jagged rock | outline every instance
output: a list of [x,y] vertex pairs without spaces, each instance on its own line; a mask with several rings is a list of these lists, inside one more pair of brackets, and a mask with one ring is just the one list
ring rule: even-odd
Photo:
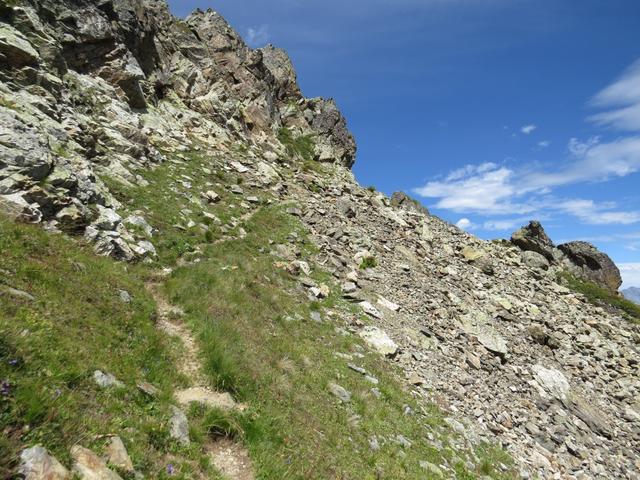
[[537,252],[533,251],[522,251],[522,257],[524,264],[532,268],[543,270],[548,270],[550,266],[549,260],[544,256]]
[[511,242],[523,250],[535,252],[543,256],[552,263],[558,255],[554,253],[555,247],[553,243],[544,230],[539,221],[531,221],[528,225],[513,233],[511,237]]
[[108,469],[106,463],[97,455],[93,452],[79,445],[76,445],[71,448],[71,455],[74,461],[73,472],[76,475],[82,480],[122,480],[118,474]]
[[534,365],[532,368],[536,381],[541,389],[541,393],[545,394],[557,399],[562,400],[566,399],[570,389],[570,386],[565,376],[560,371],[553,369],[548,369],[540,365]]
[[26,37],[20,31],[3,22],[0,26],[0,54],[9,65],[13,67],[22,67],[26,65],[33,65],[39,63],[40,56]]
[[21,451],[20,459],[21,461],[19,469],[19,473],[23,476],[24,480],[66,480],[71,478],[69,471],[52,456],[41,446],[35,446]]
[[390,202],[392,206],[398,208],[402,208],[422,214],[429,215],[428,209],[422,205],[419,201],[414,199],[405,193],[403,192],[394,192],[391,197]]
[[121,438],[118,436],[111,436],[105,448],[106,460],[109,464],[125,472],[134,473],[134,466]]
[[619,270],[609,256],[601,252],[594,246],[588,242],[578,241],[563,244],[558,247],[580,271],[580,275],[616,293],[622,284],[622,279]]

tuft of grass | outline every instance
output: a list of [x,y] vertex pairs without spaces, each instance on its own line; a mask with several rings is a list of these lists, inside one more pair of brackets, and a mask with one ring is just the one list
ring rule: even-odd
[[607,308],[613,308],[621,311],[627,319],[635,323],[640,323],[640,306],[609,290],[589,281],[582,279],[576,277],[567,271],[559,273],[559,280],[567,285],[572,290],[585,296],[590,303]]
[[375,257],[371,256],[365,256],[361,261],[359,268],[363,270],[367,269],[374,268],[377,266],[377,261]]
[[315,154],[315,146],[313,138],[313,135],[305,135],[294,137],[290,129],[283,127],[278,132],[277,138],[285,147],[288,155],[293,158],[296,157],[300,158],[306,162],[313,161]]

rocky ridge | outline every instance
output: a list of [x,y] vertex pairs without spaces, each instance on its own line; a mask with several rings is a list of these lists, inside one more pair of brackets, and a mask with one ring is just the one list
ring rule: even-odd
[[[217,13],[198,11],[183,21],[171,17],[164,2],[147,0],[0,1],[0,6],[0,206],[17,218],[88,238],[99,253],[126,260],[154,258],[154,226],[142,212],[129,212],[113,194],[111,185],[144,185],[143,172],[194,150],[211,157],[211,167],[241,175],[242,185],[224,185],[250,209],[261,201],[244,190],[266,192],[276,202],[297,204],[288,210],[306,225],[318,250],[311,267],[327,270],[342,286],[342,295],[363,311],[360,317],[343,316],[346,333],[359,336],[402,370],[416,397],[438,404],[447,414],[449,425],[469,443],[498,442],[515,457],[523,478],[636,478],[640,473],[639,328],[619,315],[592,305],[556,281],[557,271],[580,264],[586,246],[556,248],[540,228],[533,234],[514,235],[513,242],[484,242],[430,215],[403,194],[391,198],[358,185],[349,169],[355,159],[355,144],[334,101],[302,98],[291,63],[284,52],[272,47],[252,51]],[[294,247],[274,246],[311,299],[327,296],[327,287],[310,282]],[[185,229],[226,228],[192,221],[208,204],[222,201],[213,186],[195,194],[191,210],[185,213]],[[188,195],[190,179],[175,179],[175,195]],[[61,469],[38,448],[28,453]],[[615,290],[615,276],[598,277]],[[334,390],[346,399],[349,393],[336,384]],[[597,270],[584,261],[579,271]],[[197,249],[188,261],[197,261]]]

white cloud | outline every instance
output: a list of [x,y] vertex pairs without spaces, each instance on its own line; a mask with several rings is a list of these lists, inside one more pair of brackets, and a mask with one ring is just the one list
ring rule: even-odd
[[269,29],[269,25],[265,24],[256,27],[252,27],[248,28],[246,37],[246,41],[249,46],[253,48],[261,47],[268,43],[270,36]]
[[492,220],[485,221],[482,226],[482,230],[493,231],[511,231],[515,229],[525,223],[530,219],[526,218],[520,218],[518,219]]
[[534,132],[537,128],[537,126],[533,124],[529,124],[531,125],[522,126],[520,130],[523,134],[528,135]]
[[[617,146],[612,144],[597,144],[591,147],[575,143],[569,146],[583,157],[575,160],[562,170],[555,172],[536,171],[526,168],[517,170],[491,163],[469,165],[453,171],[443,179],[427,182],[424,186],[412,190],[419,196],[438,199],[434,207],[460,213],[474,213],[482,215],[522,215],[537,212],[557,212],[574,216],[584,224],[599,225],[628,225],[640,222],[640,211],[619,211],[615,202],[596,202],[586,199],[562,199],[552,195],[554,187],[576,183],[603,180],[615,176],[625,176],[640,169],[640,138],[638,138],[638,157],[616,155]],[[486,221],[482,228],[488,230],[506,230],[509,224],[502,220]],[[593,149],[602,149],[594,153]]]
[[475,225],[467,218],[461,218],[455,225],[459,228],[463,230],[467,231],[471,230],[475,228]]
[[551,144],[551,142],[547,140],[544,140],[537,143],[538,147],[542,149],[549,147]]
[[622,289],[634,286],[636,287],[640,287],[640,263],[621,263],[617,265],[620,270],[623,280]]
[[606,203],[597,204],[591,200],[575,199],[562,202],[556,205],[558,209],[577,217],[584,223],[594,225],[608,225],[612,224],[623,225],[627,225],[640,222],[640,212],[636,211],[614,211],[615,204],[610,202]]
[[593,115],[588,119],[600,125],[612,127],[624,131],[640,131],[640,60],[637,60],[615,81],[600,92],[592,99],[591,104],[597,107],[604,108],[610,110]]
[[432,198],[440,198],[435,207],[450,210],[457,212],[475,212],[483,214],[507,214],[516,212],[525,213],[532,210],[524,205],[516,205],[511,203],[511,199],[517,196],[516,185],[512,178],[515,172],[505,167],[486,163],[477,166],[469,165],[452,172],[442,181],[432,181],[419,188],[414,189],[415,193],[423,197]]

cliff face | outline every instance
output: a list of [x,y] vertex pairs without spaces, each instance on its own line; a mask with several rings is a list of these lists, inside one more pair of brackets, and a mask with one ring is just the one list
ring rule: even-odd
[[[639,327],[614,307],[598,306],[557,282],[565,261],[540,228],[514,236],[514,242],[484,242],[438,219],[404,194],[389,197],[358,185],[350,171],[357,148],[334,101],[303,98],[287,53],[272,47],[252,51],[216,12],[196,12],[184,20],[172,18],[164,2],[148,0],[0,0],[0,208],[13,217],[84,238],[101,255],[148,263],[154,278],[177,269],[170,282],[180,308],[158,301],[168,318],[182,307],[195,327],[212,328],[226,320],[221,335],[202,329],[235,354],[236,342],[246,348],[232,359],[244,368],[267,369],[274,385],[247,388],[248,400],[296,407],[273,416],[286,419],[287,441],[267,439],[254,448],[256,468],[270,471],[265,457],[275,449],[280,472],[297,472],[299,478],[406,478],[483,476],[507,478],[509,466],[481,458],[486,443],[498,444],[514,458],[517,472],[524,478],[637,478],[640,473]],[[415,405],[410,408],[383,372],[398,376]],[[294,429],[306,423],[309,412],[316,414],[304,436]],[[207,361],[211,369],[231,363],[214,356]],[[435,428],[429,414],[436,404],[441,423]],[[14,264],[7,285],[22,272]]]
[[0,58],[2,88],[0,184],[0,201],[17,216],[47,223],[50,227],[94,236],[101,250],[127,259],[150,254],[148,245],[139,245],[124,228],[118,232],[109,222],[97,221],[99,215],[110,216],[119,207],[100,179],[103,172],[130,183],[136,183],[135,170],[163,162],[162,150],[178,146],[184,150],[207,146],[231,154],[239,142],[273,162],[284,157],[285,149],[278,139],[286,129],[287,138],[313,138],[313,148],[308,153],[309,161],[334,162],[349,168],[355,160],[356,145],[343,117],[332,100],[303,98],[287,53],[271,46],[257,50],[250,49],[218,13],[197,11],[183,21],[170,16],[165,2],[140,0],[86,1],[4,1],[1,7]]

